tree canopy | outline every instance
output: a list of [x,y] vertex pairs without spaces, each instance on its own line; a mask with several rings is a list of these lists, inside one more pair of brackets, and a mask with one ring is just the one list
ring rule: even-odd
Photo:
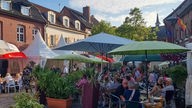
[[156,29],[154,30],[153,31],[151,27],[147,27],[143,17],[142,14],[141,10],[138,8],[134,8],[132,9],[131,9],[128,17],[126,17],[124,23],[119,27],[118,27],[116,31],[119,36],[127,38],[138,41],[147,40],[155,40],[157,36],[156,35]]
[[110,34],[115,34],[115,31],[116,27],[111,26],[111,24],[110,23],[103,20],[101,20],[99,24],[93,26],[91,31],[92,33],[92,35],[97,34],[101,32],[104,32]]
[[138,41],[147,40],[156,40],[157,36],[156,35],[157,30],[158,32],[158,28],[155,28],[147,27],[143,17],[142,14],[141,10],[138,8],[134,8],[130,10],[128,17],[126,17],[124,22],[123,23],[123,24],[116,28],[116,27],[111,26],[111,24],[110,23],[103,20],[97,25],[93,26],[92,31],[92,33],[93,35],[98,33],[103,32],[120,36],[125,38],[129,38],[129,39]]

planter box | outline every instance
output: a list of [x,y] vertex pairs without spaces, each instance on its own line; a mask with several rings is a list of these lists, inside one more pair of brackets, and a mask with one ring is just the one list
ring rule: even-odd
[[72,99],[60,99],[50,98],[46,97],[48,105],[48,108],[71,108],[72,104]]
[[98,84],[96,85],[90,84],[92,83],[88,83],[84,85],[82,93],[82,104],[83,108],[98,108],[99,93],[99,85]]

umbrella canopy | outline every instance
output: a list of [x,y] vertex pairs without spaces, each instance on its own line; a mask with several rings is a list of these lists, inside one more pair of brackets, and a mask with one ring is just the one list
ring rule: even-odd
[[111,53],[109,54],[123,55],[127,55],[127,54],[131,55],[150,54],[157,54],[170,53],[174,53],[185,52],[189,50],[189,49],[186,48],[175,44],[165,42],[157,41],[144,41],[140,42],[134,42],[120,47],[115,49],[108,53]]
[[88,58],[90,59],[94,62],[92,63],[109,63],[106,61],[95,57],[93,58]]
[[3,55],[2,54],[0,58],[3,59],[9,59],[22,58],[27,58],[27,57],[24,53],[20,52],[9,52],[11,53],[7,53]]
[[0,40],[0,54],[4,54],[12,52],[19,52],[19,49],[14,45],[10,43],[6,42],[2,40]]
[[82,62],[93,62],[92,59],[90,59],[84,56],[77,54],[67,54],[63,55],[57,56],[51,59],[62,60],[70,60]]
[[[126,55],[126,56],[121,58],[120,61],[126,61],[124,62],[135,61],[145,61],[145,57],[147,56],[144,55]],[[163,61],[163,59],[160,54],[152,54],[154,55],[151,54],[149,55],[148,56],[148,61]]]
[[58,50],[71,50],[80,51],[93,52],[106,53],[120,46],[131,43],[132,42],[134,41],[130,40],[116,36],[104,33],[100,33],[95,35],[94,35],[87,38],[83,40],[81,40],[71,44],[57,48],[55,49]]
[[99,55],[95,56],[97,57],[110,63],[113,63],[115,61],[113,59],[105,56]]

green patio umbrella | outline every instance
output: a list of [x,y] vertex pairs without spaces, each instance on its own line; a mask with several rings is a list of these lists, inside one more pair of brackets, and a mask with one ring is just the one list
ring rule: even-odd
[[[109,52],[110,54],[117,55],[136,55],[145,54],[146,67],[147,69],[148,54],[160,54],[165,53],[163,54],[168,53],[177,53],[189,51],[190,50],[186,48],[175,44],[159,41],[143,41],[139,42],[133,42],[128,44],[115,49]],[[147,99],[148,97],[148,82],[147,84]],[[147,76],[147,71],[146,74]]]
[[84,62],[88,63],[87,62],[89,63],[94,62],[93,60],[87,57],[83,56],[79,54],[66,54],[58,56],[57,56],[51,59],[62,60],[66,60],[73,61]]
[[[83,62],[88,63],[100,63],[100,61],[95,59],[92,59],[79,54],[66,54],[58,56],[57,56],[53,58],[50,59],[59,60],[69,60],[70,62],[70,67],[72,67],[71,65],[73,64],[73,61]],[[69,73],[71,70],[69,67]]]

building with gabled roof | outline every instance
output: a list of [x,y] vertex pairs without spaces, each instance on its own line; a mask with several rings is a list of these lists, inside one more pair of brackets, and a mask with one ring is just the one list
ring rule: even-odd
[[46,20],[47,24],[45,28],[46,33],[45,40],[48,46],[51,47],[55,47],[57,44],[60,38],[62,35],[67,43],[71,43],[85,38],[91,34],[91,29],[93,25],[98,23],[98,21],[93,17],[95,16],[90,16],[90,8],[89,6],[83,7],[83,12],[80,12],[65,6],[63,8],[60,12],[55,11],[51,9],[33,3],[33,4],[40,12],[44,18]]
[[15,45],[21,50],[25,49],[32,41],[33,39],[33,37],[37,31],[39,29],[44,39],[44,27],[46,24],[45,20],[39,12],[37,8],[32,5],[29,1],[25,0],[1,0],[0,3],[0,39],[11,43]]
[[[167,32],[168,30],[169,37],[172,43],[174,43],[185,46],[185,44],[190,43],[188,42],[192,42],[192,0],[184,0],[184,1],[165,18],[164,17],[164,21],[166,28]],[[184,31],[178,23],[178,20],[179,18],[181,22],[182,20],[182,22],[186,27],[186,28]]]

